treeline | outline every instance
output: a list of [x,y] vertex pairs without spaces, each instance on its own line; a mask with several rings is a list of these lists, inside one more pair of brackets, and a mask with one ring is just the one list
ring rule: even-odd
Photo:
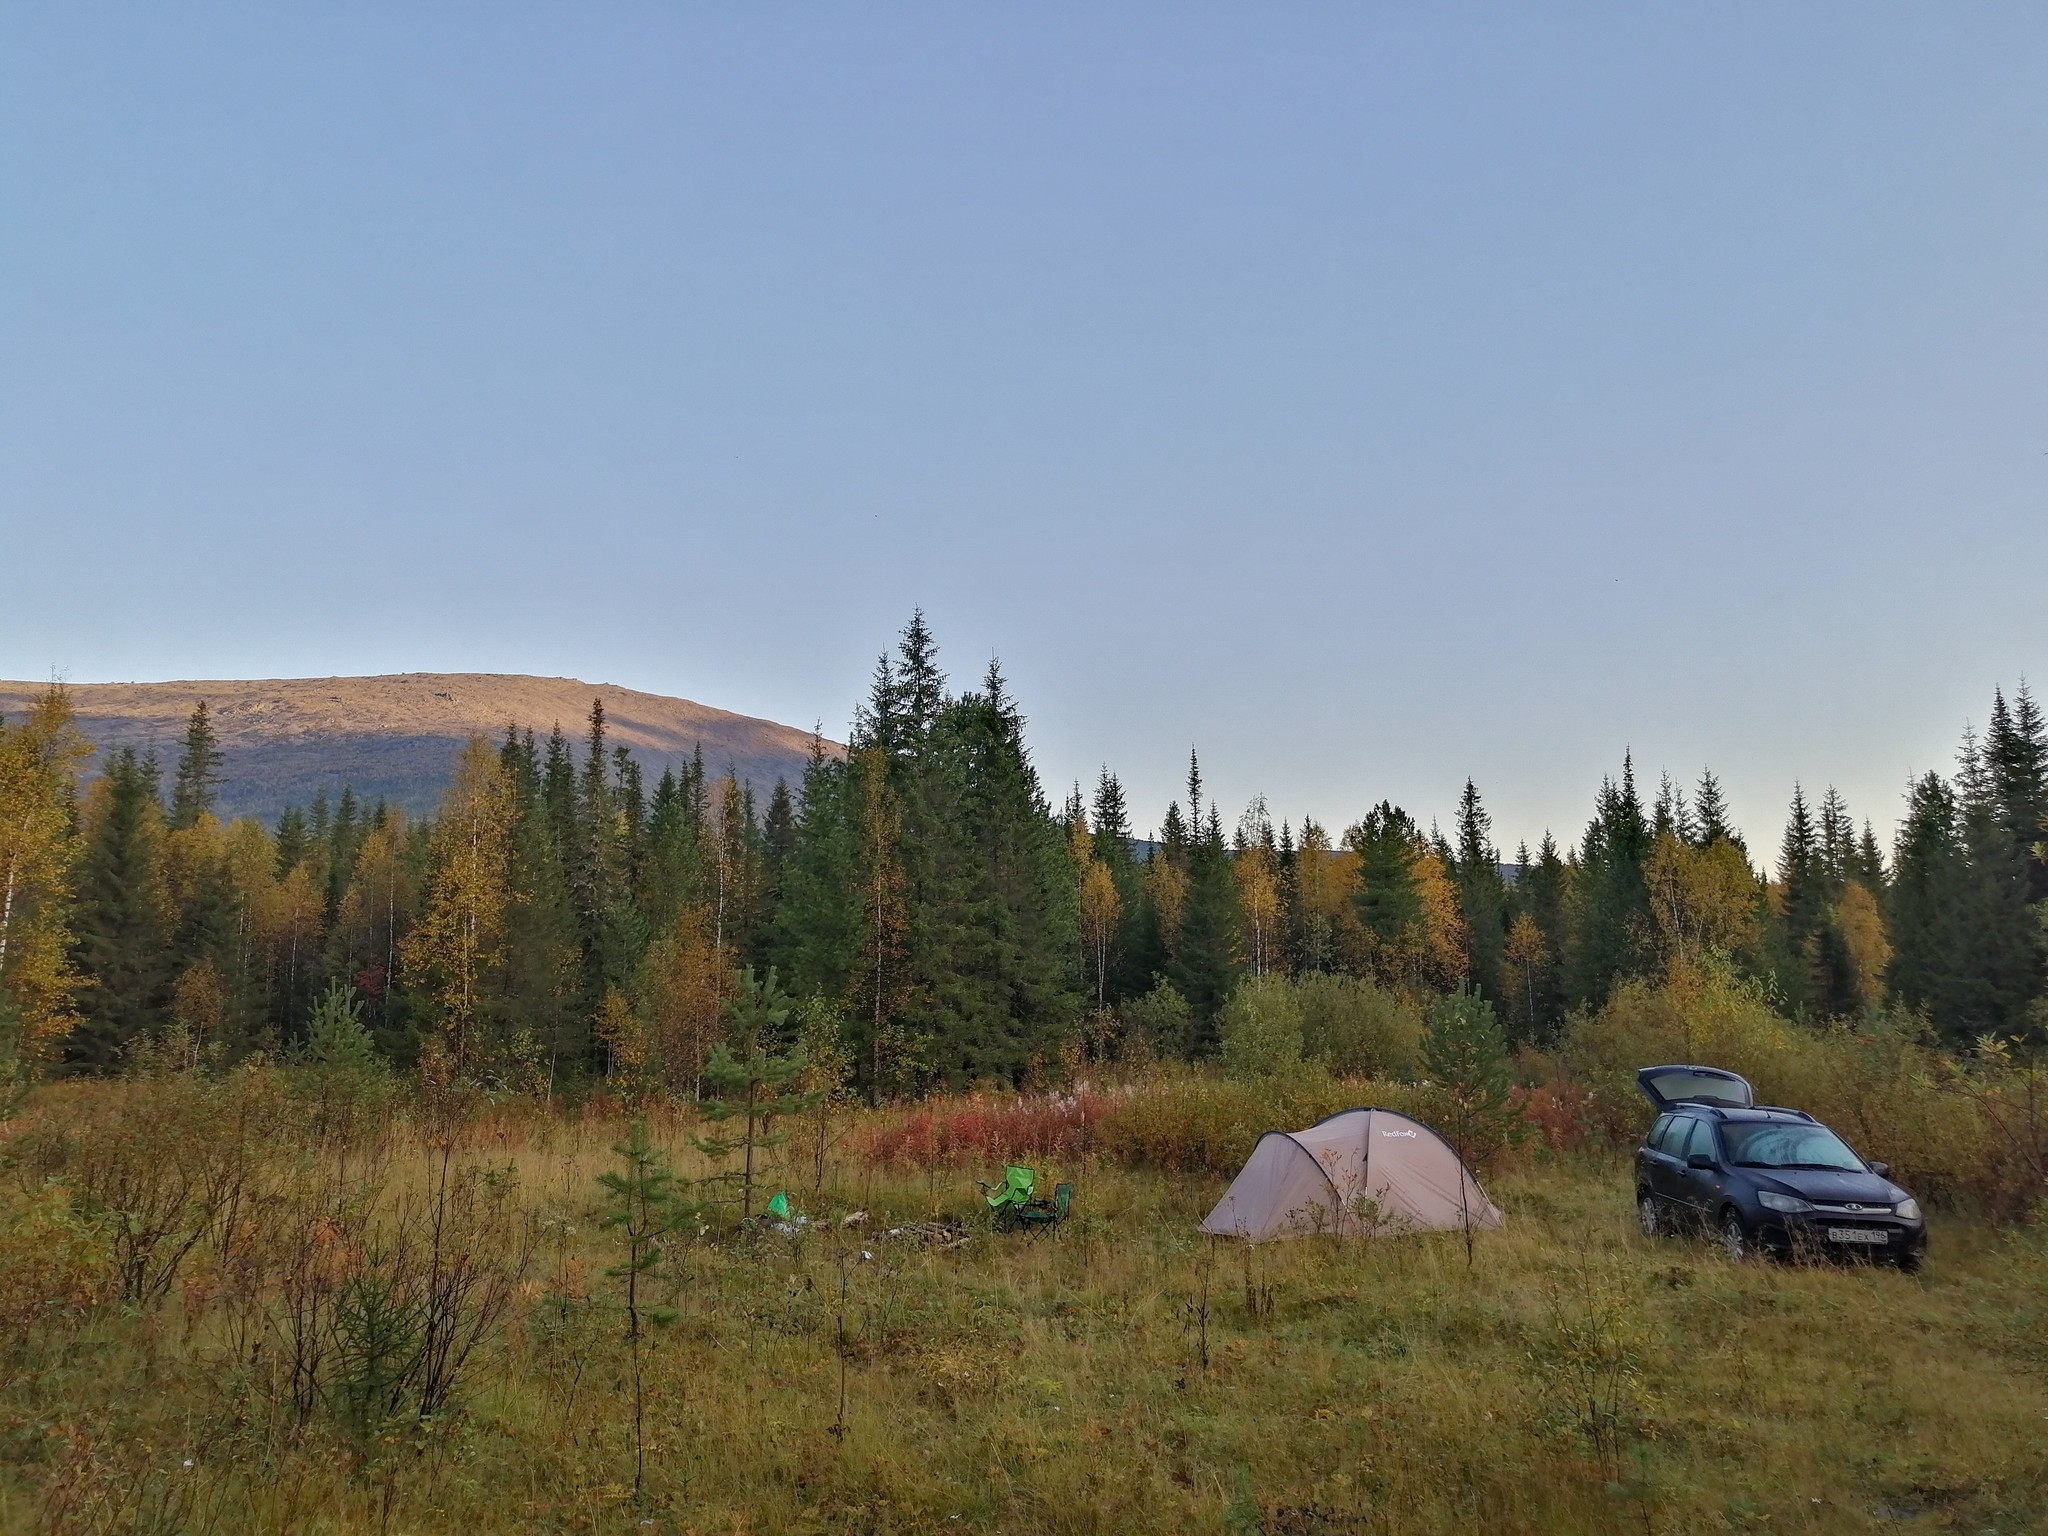
[[224,762],[202,703],[166,786],[154,759],[121,749],[82,793],[75,787],[87,753],[57,688],[26,719],[0,723],[0,1027],[21,1062],[87,1072],[116,1069],[137,1040],[173,1034],[193,1052],[291,1051],[329,987],[353,990],[385,1053],[429,1071],[518,1089],[606,1079],[691,1094],[700,1088],[741,968],[776,969],[808,1040],[839,1052],[872,1097],[985,1080],[1019,1081],[1063,1054],[1144,1051],[1201,1059],[1215,1052],[1224,1005],[1245,977],[1349,974],[1409,994],[1473,988],[1494,1003],[1511,1043],[1544,1043],[1573,1012],[1600,1007],[1620,983],[1713,955],[1765,988],[1786,1014],[1817,1021],[1906,1009],[1949,1039],[2043,1035],[2048,928],[2048,733],[2031,695],[1995,696],[1985,736],[1966,736],[1955,775],[1920,777],[1889,853],[1835,795],[1795,792],[1773,867],[1760,871],[1709,772],[1688,792],[1666,779],[1646,801],[1629,760],[1601,788],[1581,837],[1502,859],[1479,791],[1467,783],[1448,834],[1383,801],[1345,829],[1274,821],[1261,800],[1227,823],[1190,759],[1185,797],[1168,806],[1156,841],[1139,841],[1116,776],[1051,805],[1026,750],[1023,718],[995,665],[975,688],[951,692],[921,615],[882,660],[843,758],[818,744],[799,786],[757,792],[697,761],[649,786],[595,703],[580,742],[520,729],[466,750],[437,817],[419,824],[345,792],[265,827],[212,815]]

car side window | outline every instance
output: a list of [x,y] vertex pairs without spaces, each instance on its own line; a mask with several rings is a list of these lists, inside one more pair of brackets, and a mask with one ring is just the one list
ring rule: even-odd
[[1712,1125],[1704,1119],[1692,1119],[1690,1126],[1690,1137],[1681,1155],[1686,1158],[1696,1153],[1719,1159]]
[[1667,1113],[1659,1117],[1651,1129],[1647,1139],[1647,1144],[1651,1150],[1659,1152],[1669,1152],[1667,1141],[1674,1121],[1676,1117]]

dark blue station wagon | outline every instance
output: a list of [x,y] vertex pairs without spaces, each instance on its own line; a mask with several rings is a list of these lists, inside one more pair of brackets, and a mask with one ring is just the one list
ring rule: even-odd
[[1733,1073],[1710,1067],[1676,1065],[1642,1069],[1636,1081],[1659,1113],[1636,1157],[1636,1192],[1642,1230],[1651,1237],[1687,1228],[1717,1233],[1731,1260],[1759,1251],[1782,1257],[1832,1257],[1883,1260],[1910,1272],[1921,1266],[1928,1242],[1918,1200],[1889,1180],[1887,1164],[1862,1160],[1834,1132],[1803,1111],[1755,1104],[1749,1082]]

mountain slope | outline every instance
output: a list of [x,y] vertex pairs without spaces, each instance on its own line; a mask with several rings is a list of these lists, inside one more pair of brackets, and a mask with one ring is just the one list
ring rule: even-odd
[[[487,674],[406,674],[377,677],[69,685],[83,731],[101,750],[128,745],[156,751],[169,777],[192,706],[205,699],[226,756],[222,814],[273,820],[287,804],[306,805],[323,789],[332,800],[346,784],[366,803],[382,799],[415,815],[432,812],[463,743],[476,734],[496,742],[511,724],[544,737],[557,723],[580,750],[592,699],[603,700],[611,746],[628,746],[653,781],[665,767],[682,765],[699,747],[712,777],[729,771],[753,783],[763,798],[778,778],[798,782],[813,739],[806,731],[680,699],[569,679]],[[42,685],[0,681],[0,715],[17,718]]]

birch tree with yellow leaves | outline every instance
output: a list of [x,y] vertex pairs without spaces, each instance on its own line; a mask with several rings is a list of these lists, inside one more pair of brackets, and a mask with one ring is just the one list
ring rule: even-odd
[[1094,853],[1094,840],[1079,804],[1078,789],[1069,814],[1068,849],[1076,867],[1082,938],[1087,966],[1094,982],[1095,1008],[1098,1015],[1106,1010],[1114,946],[1122,914],[1122,902],[1112,870]]
[[12,1048],[28,1062],[42,1057],[75,1023],[72,1004],[81,980],[71,961],[69,917],[72,871],[78,853],[73,806],[78,765],[92,750],[73,726],[73,709],[63,686],[53,684],[19,723],[0,722],[0,1008],[12,1007],[21,1036]]
[[723,1038],[723,1019],[738,959],[734,949],[717,941],[714,915],[708,905],[694,904],[681,911],[672,927],[651,945],[642,970],[641,995],[649,1068],[670,1091],[698,1096],[711,1051]]
[[422,917],[400,946],[407,981],[425,997],[458,1074],[474,1068],[482,1046],[482,1011],[487,980],[502,962],[506,913],[515,895],[510,878],[513,805],[511,788],[496,753],[479,737],[465,748],[433,834],[432,865]]
[[1247,960],[1254,978],[1264,977],[1273,966],[1283,963],[1283,905],[1279,865],[1274,846],[1272,824],[1263,796],[1256,798],[1240,819],[1231,869],[1236,882],[1245,931]]
[[1658,833],[1644,872],[1658,945],[1666,961],[1696,961],[1711,950],[1730,955],[1748,951],[1756,942],[1761,902],[1760,886],[1742,851],[1726,838],[1719,838],[1705,847],[1693,846],[1668,831]]

